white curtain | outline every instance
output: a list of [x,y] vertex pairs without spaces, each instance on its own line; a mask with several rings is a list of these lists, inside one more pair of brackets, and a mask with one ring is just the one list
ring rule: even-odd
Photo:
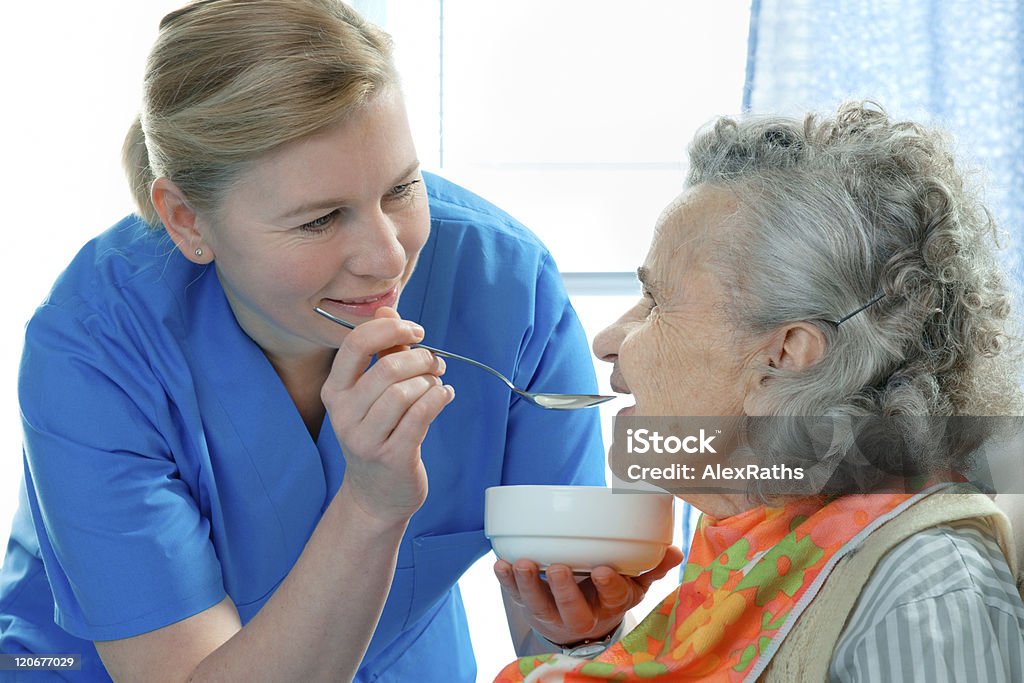
[[972,168],[981,170],[987,204],[1009,236],[1008,263],[1014,269],[1018,284],[1024,285],[1020,262],[1024,243],[1024,4],[1019,0],[753,0],[744,105],[754,111],[795,112],[832,109],[844,98],[876,99],[890,114],[940,125],[953,133],[958,143],[956,154]]

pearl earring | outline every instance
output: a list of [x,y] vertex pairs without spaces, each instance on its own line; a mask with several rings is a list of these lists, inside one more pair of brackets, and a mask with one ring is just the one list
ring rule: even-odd
[[195,251],[195,256],[198,257],[202,257],[203,253],[204,253],[202,249],[200,248],[196,248]]

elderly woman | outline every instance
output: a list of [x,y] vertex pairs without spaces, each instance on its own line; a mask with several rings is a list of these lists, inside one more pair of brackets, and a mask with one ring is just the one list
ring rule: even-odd
[[[766,416],[827,416],[847,425],[847,435],[826,440],[817,462],[809,462],[804,441],[794,447],[793,466],[826,468],[829,477],[797,484],[766,480],[749,489],[717,494],[713,487],[684,487],[679,495],[703,512],[680,586],[634,630],[589,662],[562,654],[522,659],[502,672],[498,681],[641,679],[735,681],[1024,680],[1024,607],[1011,579],[1012,549],[1006,523],[988,497],[953,484],[972,463],[964,442],[976,447],[1000,426],[980,420],[953,436],[915,428],[916,420],[1021,414],[1020,368],[1011,354],[1008,290],[993,255],[993,225],[987,210],[967,191],[940,135],[913,123],[896,122],[871,105],[847,104],[833,118],[722,120],[700,133],[690,148],[691,167],[685,191],[663,212],[640,276],[644,298],[594,340],[595,355],[613,364],[612,386],[637,402],[620,416],[741,416],[749,428]],[[765,463],[786,463],[781,430],[746,429],[746,442]],[[512,599],[532,603],[532,592],[511,578],[500,579]],[[864,424],[883,427],[883,439],[865,440]],[[895,469],[889,448],[901,450]],[[903,477],[923,474],[924,484]],[[499,562],[499,579],[510,569]]]

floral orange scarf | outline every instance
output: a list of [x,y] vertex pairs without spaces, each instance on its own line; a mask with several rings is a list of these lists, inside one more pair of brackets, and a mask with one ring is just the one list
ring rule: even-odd
[[824,504],[819,498],[797,500],[782,507],[759,507],[719,521],[703,515],[696,531],[681,585],[619,642],[591,661],[559,655],[525,656],[504,668],[495,683],[547,681],[646,680],[739,682],[754,680],[762,673],[803,610],[820,589],[834,565],[870,533],[926,494],[922,492],[848,495]]

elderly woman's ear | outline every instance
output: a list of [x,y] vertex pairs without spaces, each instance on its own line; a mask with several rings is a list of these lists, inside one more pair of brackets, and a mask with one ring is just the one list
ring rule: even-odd
[[751,356],[747,389],[744,401],[744,412],[748,415],[762,415],[767,413],[768,397],[771,392],[770,382],[777,371],[799,372],[807,369],[819,361],[824,355],[826,347],[826,339],[824,333],[816,326],[808,322],[795,322],[780,327],[767,335],[765,343]]

